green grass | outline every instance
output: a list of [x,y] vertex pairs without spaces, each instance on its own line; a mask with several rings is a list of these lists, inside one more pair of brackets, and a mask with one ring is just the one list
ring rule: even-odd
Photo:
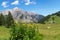
[[54,17],[54,20],[56,24],[60,24],[60,17],[55,15],[54,16],[52,16],[48,19],[49,20],[44,22],[47,24],[51,23],[52,19],[52,17]]
[[[40,33],[44,35],[44,36],[43,40],[60,40],[60,24],[46,24],[44,25],[40,25],[39,30]],[[49,27],[51,28],[46,28]]]
[[0,26],[0,40],[9,40],[10,34],[10,29],[6,28],[2,26]]
[[[32,26],[37,26],[38,30],[39,30],[40,34],[43,34],[43,40],[60,40],[60,24],[35,24]],[[2,26],[0,26],[0,40],[9,40],[10,34],[10,29],[8,28],[6,28]],[[48,28],[49,27],[51,28]]]

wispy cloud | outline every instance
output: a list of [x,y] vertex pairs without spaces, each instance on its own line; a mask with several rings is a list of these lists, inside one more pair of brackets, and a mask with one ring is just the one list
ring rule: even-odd
[[[25,5],[36,4],[36,2],[35,1],[27,0],[22,0],[20,1],[21,0],[15,0],[15,1],[11,3],[9,1],[9,4],[13,5],[19,5],[20,4],[19,1],[22,2],[21,1],[25,4]],[[10,5],[9,6],[7,1],[3,1],[1,5],[2,6],[6,8],[6,7],[10,6]]]
[[36,2],[28,0],[25,0],[25,5],[36,4]]
[[18,5],[19,4],[19,0],[16,0],[10,4],[14,5]]
[[7,3],[9,2],[4,1],[6,2],[2,2],[1,6],[6,7],[4,8],[8,7]]

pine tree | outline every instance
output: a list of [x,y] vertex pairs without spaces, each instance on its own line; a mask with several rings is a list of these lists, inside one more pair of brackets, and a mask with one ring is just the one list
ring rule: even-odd
[[3,14],[1,12],[0,17],[0,26],[5,25],[5,19]]
[[10,10],[7,16],[7,27],[12,26],[14,26],[14,20],[10,12]]
[[56,18],[52,17],[52,23],[55,23],[55,19]]

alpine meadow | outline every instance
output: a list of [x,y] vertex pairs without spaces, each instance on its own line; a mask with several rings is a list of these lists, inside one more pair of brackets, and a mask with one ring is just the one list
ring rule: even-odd
[[60,40],[60,0],[0,0],[0,40]]

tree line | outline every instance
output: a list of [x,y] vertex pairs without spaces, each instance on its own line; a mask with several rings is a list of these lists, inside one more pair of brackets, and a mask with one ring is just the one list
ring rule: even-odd
[[9,28],[9,27],[14,25],[14,20],[12,15],[10,11],[9,10],[8,15],[2,15],[4,14],[0,13],[0,26],[5,26]]

